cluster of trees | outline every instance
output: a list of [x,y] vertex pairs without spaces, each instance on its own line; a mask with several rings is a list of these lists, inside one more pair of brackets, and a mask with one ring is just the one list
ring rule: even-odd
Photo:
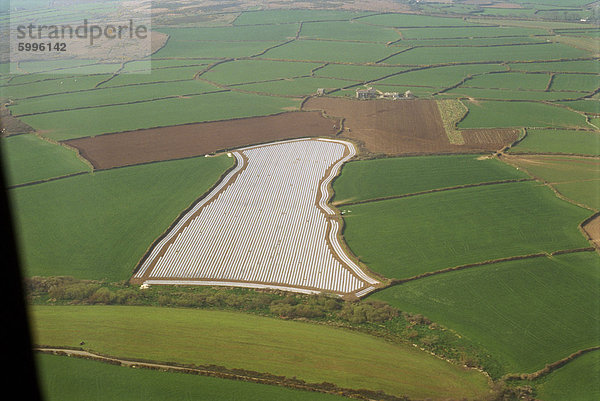
[[124,285],[108,285],[99,281],[79,280],[69,277],[31,277],[25,282],[30,297],[46,298],[54,302],[61,302],[85,304],[128,305],[153,305],[179,307],[218,308],[228,308],[245,311],[251,311],[285,318],[328,319],[343,320],[352,324],[381,323],[399,317],[399,311],[382,301],[370,300],[359,302],[346,302],[338,297],[325,294],[313,295],[286,294],[275,292],[262,292],[239,289],[229,289],[168,287],[154,288],[150,290],[140,290]]

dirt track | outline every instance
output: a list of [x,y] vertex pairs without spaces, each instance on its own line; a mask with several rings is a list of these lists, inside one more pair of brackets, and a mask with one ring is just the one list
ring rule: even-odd
[[340,98],[314,97],[305,102],[303,106],[304,111],[321,110],[328,116],[344,118],[344,127],[348,129],[340,136],[358,141],[364,145],[365,150],[372,153],[382,153],[391,155],[412,154],[457,153],[497,150],[516,140],[516,134],[509,130],[469,130],[465,136],[465,145],[455,145],[450,143],[445,131],[437,105],[434,100],[377,100],[363,101]]
[[95,169],[106,169],[123,166],[203,155],[222,150],[237,148],[244,146],[281,140],[313,136],[334,136],[340,127],[339,121],[325,118],[316,112],[289,112],[271,116],[181,125],[124,132],[70,140],[63,142],[67,145],[77,148],[82,156],[91,162]]

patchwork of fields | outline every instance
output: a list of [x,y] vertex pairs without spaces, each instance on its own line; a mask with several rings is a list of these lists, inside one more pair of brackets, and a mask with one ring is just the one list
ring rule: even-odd
[[[317,2],[309,9],[286,9],[268,0],[261,11],[244,4],[190,4],[169,0],[153,11],[153,28],[161,45],[150,57],[111,64],[89,61],[21,62],[13,75],[4,59],[0,60],[1,144],[25,275],[121,283],[153,307],[34,306],[36,342],[59,347],[80,347],[108,355],[193,365],[216,365],[280,376],[276,383],[290,386],[285,377],[351,389],[415,399],[481,399],[503,385],[503,375],[533,373],[576,352],[599,346],[600,230],[600,79],[597,16],[586,0],[415,3],[346,1],[344,10],[322,10],[331,5]],[[284,321],[242,313],[239,304],[226,311],[167,308],[151,296],[155,284],[250,287],[257,298],[270,291],[293,291],[312,300],[316,292],[344,296],[345,305],[358,305],[351,318],[368,320],[369,305],[384,305],[409,323],[399,331],[394,319],[343,329],[324,318],[302,317],[320,324]],[[567,397],[593,401],[600,391],[593,383],[599,365],[597,349],[530,380],[515,380],[503,389],[532,386],[520,399],[563,400]],[[198,384],[225,400],[244,394],[244,399],[341,399],[331,395],[219,379],[207,380],[163,372],[131,372],[127,380],[167,386],[176,379],[191,395]],[[28,0],[9,13],[0,10],[0,23],[38,19],[78,21],[92,14],[111,15],[116,8],[98,3],[49,6],[40,0]],[[102,375],[106,388],[122,389],[107,368],[79,360],[77,381]],[[74,382],[67,396],[42,374],[46,388],[59,399],[94,397]],[[373,87],[378,95],[410,92],[415,98],[356,100],[356,90]],[[68,363],[43,355],[41,368],[64,370]],[[85,303],[73,288],[68,303]],[[62,303],[50,295],[33,303]],[[470,345],[451,354],[457,340]]]

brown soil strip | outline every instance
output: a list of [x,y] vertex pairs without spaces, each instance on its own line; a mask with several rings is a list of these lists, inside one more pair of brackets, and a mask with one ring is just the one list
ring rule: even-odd
[[597,213],[589,219],[584,222],[581,226],[582,231],[587,235],[588,239],[594,246],[600,252],[600,214]]
[[75,349],[52,347],[39,347],[34,350],[40,353],[73,357],[97,361],[125,367],[147,369],[198,375],[270,385],[280,386],[294,389],[339,395],[350,398],[363,400],[384,399],[388,401],[410,401],[405,397],[398,397],[379,391],[360,389],[352,389],[339,387],[331,383],[308,383],[300,379],[274,375],[269,373],[258,372],[213,365],[183,365],[170,362],[158,362],[130,359],[125,359],[98,354],[80,349]]
[[323,117],[317,112],[288,112],[271,116],[246,118],[223,121],[189,124],[124,132],[69,140],[63,143],[78,149],[81,155],[92,163],[95,169],[105,169],[151,162],[191,157],[244,146],[281,140],[317,136],[335,136],[341,122]]
[[413,100],[378,100],[361,101],[352,99],[319,97],[312,97],[302,104],[302,110],[318,110],[329,116],[344,118],[346,128],[339,138],[348,138],[362,145],[362,150],[372,154],[400,155],[454,153],[471,153],[495,151],[513,142],[517,138],[515,130],[467,130],[464,145],[455,145],[450,143],[446,134],[436,102],[432,100],[419,99]]

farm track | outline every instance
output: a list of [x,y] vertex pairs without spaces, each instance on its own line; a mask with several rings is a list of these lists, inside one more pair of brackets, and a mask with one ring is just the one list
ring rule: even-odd
[[330,182],[337,174],[342,164],[355,155],[354,147],[346,142],[324,139],[320,140],[294,140],[241,149],[233,153],[239,164],[214,190],[191,210],[155,245],[141,263],[132,280],[137,283],[158,284],[218,285],[276,289],[308,293],[327,292],[343,295],[363,296],[379,285],[378,281],[368,276],[346,253],[339,243],[340,226],[335,213],[327,204]]

